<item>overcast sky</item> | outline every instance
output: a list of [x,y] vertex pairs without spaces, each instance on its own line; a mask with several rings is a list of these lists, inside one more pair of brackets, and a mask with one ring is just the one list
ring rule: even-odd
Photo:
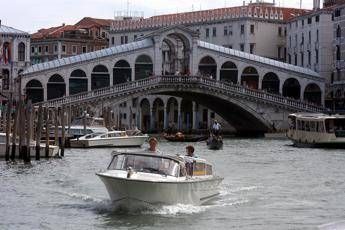
[[[26,31],[31,33],[36,31],[40,28],[46,28],[59,25],[63,23],[70,24],[74,24],[82,18],[86,16],[101,18],[114,18],[114,12],[121,11],[127,11],[127,0],[9,0],[0,0],[2,8],[0,18],[3,24],[9,26]],[[244,0],[155,0],[129,0],[129,7],[130,11],[136,11],[143,12],[145,17],[147,17],[158,14],[172,13],[204,9],[207,9],[242,5]],[[277,5],[288,7],[299,7],[301,0],[276,0]],[[302,0],[302,8],[312,8],[312,0]],[[273,0],[266,0],[272,3]]]

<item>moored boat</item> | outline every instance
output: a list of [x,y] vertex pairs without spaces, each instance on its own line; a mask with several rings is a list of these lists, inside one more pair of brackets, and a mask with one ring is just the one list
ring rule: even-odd
[[143,134],[139,131],[110,131],[102,133],[93,133],[74,139],[70,140],[70,146],[75,148],[88,147],[138,147],[142,146],[145,141],[147,140],[148,136],[147,134]]
[[289,120],[289,129],[287,133],[287,137],[292,140],[295,146],[302,147],[314,147],[337,148],[345,148],[345,115],[331,115],[311,113],[296,113],[294,114],[290,114],[288,118]]
[[114,153],[110,164],[106,171],[96,173],[105,185],[111,199],[116,206],[127,209],[146,207],[149,205],[164,205],[185,204],[200,205],[214,198],[219,194],[218,187],[223,178],[214,175],[212,165],[207,162],[203,159],[179,156],[174,156],[156,155],[148,153],[127,153]]
[[[6,133],[0,133],[0,158],[4,158],[5,157],[6,149]],[[55,145],[49,145],[49,150],[48,157],[54,157],[59,156],[59,147]],[[31,157],[34,157],[36,152],[36,143],[32,141],[31,143],[30,141],[30,153]],[[46,144],[42,143],[40,145],[40,157],[42,157],[42,158],[46,156],[45,148]],[[16,143],[16,153],[18,156],[19,152],[19,143]],[[10,146],[10,154],[12,150],[12,143]]]

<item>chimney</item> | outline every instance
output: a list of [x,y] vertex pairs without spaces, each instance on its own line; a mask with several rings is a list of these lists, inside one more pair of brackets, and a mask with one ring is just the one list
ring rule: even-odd
[[275,6],[275,0],[273,0],[273,6]]
[[317,10],[320,9],[320,0],[313,0],[313,10]]
[[243,1],[243,6],[245,6],[245,1]]

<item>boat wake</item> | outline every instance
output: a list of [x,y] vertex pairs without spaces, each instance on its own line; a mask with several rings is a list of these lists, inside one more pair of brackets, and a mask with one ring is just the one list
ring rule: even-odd
[[207,211],[208,210],[216,208],[221,208],[229,206],[233,206],[237,207],[240,206],[245,205],[250,202],[245,196],[238,195],[244,192],[258,189],[254,186],[237,188],[232,188],[230,185],[222,184],[219,196],[213,200],[203,205],[198,206],[196,205],[183,204],[169,205],[155,205],[147,204],[143,209],[142,205],[140,208],[133,208],[129,210],[124,209],[115,205],[108,199],[97,198],[86,194],[73,192],[58,192],[63,195],[68,196],[74,200],[76,199],[83,202],[83,204],[78,203],[74,205],[69,204],[67,208],[77,208],[88,209],[92,211],[96,212],[100,214],[122,214],[124,213],[136,215],[147,215],[170,216],[187,215],[191,215]]

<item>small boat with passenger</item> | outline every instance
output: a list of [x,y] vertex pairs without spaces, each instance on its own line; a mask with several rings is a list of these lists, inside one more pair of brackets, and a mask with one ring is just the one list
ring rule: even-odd
[[338,148],[345,148],[345,115],[332,115],[313,113],[296,113],[294,114],[290,114],[288,118],[289,122],[289,129],[287,133],[287,137],[292,140],[295,146],[302,147],[315,147]]
[[207,136],[203,135],[191,134],[184,134],[180,132],[175,133],[177,134],[168,134],[166,133],[163,135],[166,140],[172,142],[199,142],[207,140]]
[[70,140],[70,145],[75,148],[90,147],[138,147],[142,146],[145,141],[147,140],[148,136],[147,134],[143,134],[140,130],[128,130],[126,131],[112,131],[97,133],[93,133],[74,139]]
[[207,145],[208,149],[213,150],[218,150],[222,149],[223,145],[223,140],[221,136],[219,134],[218,136],[211,134],[206,143],[207,143]]
[[126,209],[135,209],[145,207],[149,205],[164,205],[185,204],[200,205],[214,198],[219,194],[218,187],[223,178],[215,175],[214,174],[212,165],[203,159],[185,156],[156,155],[151,153],[143,152],[114,152],[111,161],[106,171],[96,173],[105,185],[106,188],[113,203],[118,207]]

